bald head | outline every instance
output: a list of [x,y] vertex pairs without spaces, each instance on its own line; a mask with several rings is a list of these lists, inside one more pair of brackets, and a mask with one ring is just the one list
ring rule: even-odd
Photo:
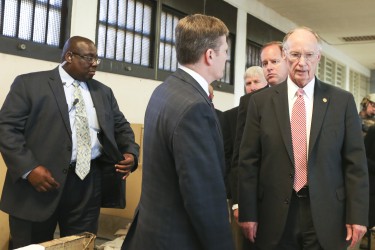
[[283,42],[284,56],[287,62],[289,74],[290,79],[299,87],[302,88],[314,79],[315,75],[321,56],[321,41],[318,35],[313,31],[309,28],[305,27],[299,27],[289,32],[285,37]]
[[94,76],[99,62],[97,54],[97,49],[94,43],[90,39],[83,37],[78,36],[74,36],[67,40],[63,48],[62,56],[61,60],[63,63],[63,67],[66,72],[73,78],[80,81],[87,81]]
[[65,42],[62,52],[61,61],[61,62],[65,61],[65,59],[66,53],[70,51],[74,51],[79,53],[80,48],[79,44],[81,43],[90,44],[94,45],[94,42],[87,38],[79,36],[74,36],[70,38]]

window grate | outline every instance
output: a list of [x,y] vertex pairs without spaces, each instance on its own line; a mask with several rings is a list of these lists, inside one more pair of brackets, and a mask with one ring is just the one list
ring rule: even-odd
[[227,40],[228,48],[227,55],[227,59],[225,65],[224,74],[222,78],[219,81],[227,84],[231,84],[231,79],[232,75],[231,72],[233,72],[232,69],[231,65],[233,53],[235,51],[232,51],[233,47],[232,45],[233,45],[234,36],[231,34],[230,33]]
[[159,57],[159,69],[172,72],[176,70],[178,65],[175,46],[175,29],[179,20],[185,15],[172,11],[164,7],[161,14],[160,27],[160,34]]
[[253,66],[260,66],[261,64],[261,60],[260,56],[261,46],[254,43],[248,40],[247,39],[246,50],[246,68]]
[[153,6],[151,1],[147,0],[99,0],[99,7],[97,40],[98,54],[100,57],[133,64],[151,67],[151,49],[152,43],[151,39],[152,23],[152,14]]
[[4,36],[16,38],[34,42],[58,47],[60,44],[60,39],[62,18],[63,0],[0,0],[0,34]]

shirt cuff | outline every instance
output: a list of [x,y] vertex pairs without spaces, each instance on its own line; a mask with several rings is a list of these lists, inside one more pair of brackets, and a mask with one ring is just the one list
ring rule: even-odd
[[232,210],[234,210],[238,209],[238,204],[233,204],[232,206]]

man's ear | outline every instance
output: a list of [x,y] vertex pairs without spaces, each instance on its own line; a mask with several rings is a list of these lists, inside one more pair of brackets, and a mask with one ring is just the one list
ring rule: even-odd
[[283,59],[286,60],[286,53],[284,49],[283,49],[281,53]]
[[210,49],[208,49],[205,53],[205,60],[210,66],[212,63],[212,57],[213,59],[212,55],[214,52],[214,50]]
[[71,63],[72,59],[72,53],[71,52],[67,52],[64,57],[66,62]]

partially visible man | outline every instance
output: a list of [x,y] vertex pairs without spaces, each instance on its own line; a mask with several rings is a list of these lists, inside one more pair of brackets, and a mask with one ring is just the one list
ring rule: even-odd
[[267,84],[262,68],[258,66],[251,66],[246,70],[244,76],[245,86],[245,93],[250,93],[262,88],[264,88]]
[[140,202],[131,226],[122,246],[123,250],[156,250],[160,249],[199,250],[233,250],[233,241],[230,229],[224,181],[224,173],[225,169],[223,144],[220,125],[210,101],[208,89],[210,83],[222,77],[227,57],[227,41],[228,29],[222,21],[214,17],[198,14],[187,16],[179,21],[176,27],[176,53],[180,68],[156,88],[151,97],[145,114],[144,131],[144,138],[142,190]]
[[286,79],[288,74],[287,65],[284,58],[282,56],[282,43],[279,41],[273,41],[266,44],[262,47],[261,54],[261,64],[263,69],[264,75],[267,81],[270,86],[274,86],[282,82]]
[[[228,110],[221,113],[221,121],[224,140],[225,161],[226,165],[226,170],[225,181],[227,193],[228,203],[230,211],[231,217],[231,224],[235,245],[236,250],[240,250],[244,248],[243,247],[244,241],[243,235],[237,221],[238,214],[237,209],[233,210],[231,209],[233,204],[232,198],[231,183],[230,179],[231,177],[232,165],[233,151],[234,141],[236,134],[238,111],[239,107],[237,106],[233,108]],[[265,87],[267,84],[262,68],[258,66],[251,66],[245,71],[244,76],[244,86],[245,94],[249,94],[249,93]],[[246,247],[244,249],[248,249]]]
[[[234,234],[237,250],[246,249],[250,249],[250,242],[242,236],[244,235],[236,229],[239,227],[238,218],[238,159],[239,149],[243,133],[249,101],[251,95],[257,91],[251,93],[247,92],[244,96],[241,97],[239,106],[232,109],[225,113],[224,116],[236,119],[231,121],[231,127],[235,129],[232,135],[231,142],[232,142],[230,154],[226,152],[226,156],[230,155],[230,161],[228,169],[229,175],[229,188],[232,206],[231,206],[234,219],[232,226]],[[287,75],[287,68],[285,60],[282,57],[282,43],[278,41],[273,41],[264,45],[261,50],[262,71],[263,75],[266,79],[267,83],[263,88],[259,88],[258,91],[261,91],[269,87],[276,85],[286,79]],[[230,136],[223,136],[227,141],[231,140],[226,138]],[[228,143],[224,143],[227,147]],[[235,113],[236,117],[233,117]]]
[[375,125],[375,93],[366,96],[362,99],[361,104],[361,110],[359,113],[362,123],[362,133],[365,137],[368,130],[371,126]]
[[[282,55],[282,43],[278,41],[273,41],[264,45],[261,50],[261,59],[263,71],[265,77],[267,81],[268,85],[259,90],[263,90],[276,85],[280,83],[286,79],[288,74],[286,62]],[[231,192],[232,194],[234,215],[237,221],[238,219],[238,163],[239,149],[243,135],[247,112],[250,98],[252,94],[246,94],[240,98],[240,103],[238,108],[238,112],[236,129],[236,133],[233,146],[232,167],[230,173]]]
[[319,36],[309,28],[302,27],[290,31],[284,38],[283,49],[289,72],[287,80],[276,86],[255,94],[251,98],[239,156],[239,220],[242,224],[248,238],[255,243],[257,249],[286,249],[290,250],[333,249],[345,249],[349,245],[354,246],[366,231],[368,216],[368,175],[365,152],[360,123],[354,99],[351,93],[320,81],[314,76],[321,56],[321,48]]
[[21,75],[15,79],[0,112],[0,151],[8,168],[0,204],[0,209],[9,214],[9,222],[12,241],[11,247],[16,248],[53,239],[55,229],[58,222],[61,237],[84,232],[97,233],[100,206],[113,207],[125,207],[123,179],[136,168],[139,147],[134,140],[134,134],[129,123],[120,111],[111,89],[103,84],[93,79],[98,64],[97,49],[92,41],[84,37],[74,36],[67,41],[64,46],[60,65],[52,70]]

